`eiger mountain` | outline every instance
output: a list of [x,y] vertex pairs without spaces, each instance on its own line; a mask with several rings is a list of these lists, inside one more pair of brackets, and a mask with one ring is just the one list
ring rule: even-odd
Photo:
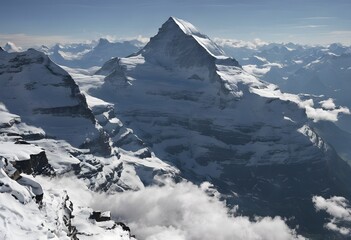
[[245,72],[235,59],[225,56],[223,51],[206,36],[198,32],[194,26],[182,20],[171,18],[159,29],[158,34],[139,52],[127,58],[116,58],[106,63],[98,73],[106,74],[105,81],[101,88],[89,90],[93,95],[118,105],[116,113],[142,139],[152,148],[157,156],[172,163],[180,169],[183,177],[195,182],[210,180],[224,194],[237,193],[239,197],[230,196],[227,202],[233,204],[238,203],[244,213],[257,213],[263,215],[278,214],[286,217],[295,216],[294,223],[298,223],[302,231],[317,231],[315,222],[320,221],[308,199],[310,195],[323,193],[327,195],[339,194],[349,196],[351,192],[347,182],[351,181],[350,168],[320,136],[311,127],[312,122],[298,106],[290,100],[281,97],[282,93],[270,84],[261,81]]
[[[41,51],[30,49],[24,52],[12,53],[0,50],[0,155],[8,156],[25,173],[39,175],[35,179],[43,186],[45,205],[39,210],[27,189],[13,181],[1,169],[0,174],[0,207],[9,220],[6,225],[16,230],[0,237],[16,239],[24,235],[45,239],[140,239],[132,234],[139,231],[125,225],[124,219],[101,212],[86,201],[93,196],[109,198],[130,191],[142,191],[151,186],[163,189],[170,183],[188,182],[200,185],[207,180],[216,191],[205,193],[216,199],[217,190],[228,209],[237,209],[236,216],[247,216],[259,226],[260,219],[255,216],[281,216],[292,230],[286,239],[298,239],[294,232],[315,239],[344,238],[324,228],[327,215],[316,211],[311,198],[316,195],[325,197],[340,196],[351,199],[351,167],[329,142],[332,127],[308,114],[305,100],[296,95],[284,93],[274,84],[261,80],[234,58],[229,56],[209,37],[201,33],[190,23],[171,16],[144,47],[129,42],[113,43],[101,39],[96,46],[86,45],[63,46],[57,45],[50,49],[42,46]],[[256,65],[283,61],[281,51],[289,53],[291,47],[283,50],[277,46],[265,52],[266,58],[258,56],[246,59]],[[103,61],[102,67],[94,74],[73,67],[86,68],[101,65]],[[262,232],[254,228],[239,238],[246,239]],[[65,188],[85,191],[86,195],[77,197]],[[144,207],[139,205],[121,212],[134,214]],[[159,214],[156,206],[147,217]],[[336,57],[332,56],[324,61],[331,65]],[[111,202],[103,209],[112,209],[115,203]],[[125,203],[136,199],[131,194]],[[68,66],[67,72],[56,64]],[[166,221],[166,229],[175,227]],[[312,64],[306,70],[319,67]],[[335,51],[343,51],[334,45]],[[148,207],[148,198],[143,201]],[[343,139],[349,140],[347,133]],[[317,110],[309,106],[310,111]],[[143,233],[153,230],[148,228]]]

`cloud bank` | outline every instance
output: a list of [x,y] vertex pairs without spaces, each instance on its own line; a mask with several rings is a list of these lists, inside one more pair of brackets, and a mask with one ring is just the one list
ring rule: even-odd
[[119,193],[111,196],[102,195],[94,197],[92,205],[93,209],[111,210],[111,215],[116,219],[123,221],[129,226],[138,239],[151,240],[212,240],[243,239],[248,240],[253,239],[257,240],[266,239],[272,240],[303,239],[301,236],[297,236],[294,230],[290,229],[280,217],[270,218],[272,217],[257,218],[251,222],[248,217],[240,216],[235,216],[235,210],[228,211],[224,202],[218,200],[218,194],[212,192],[210,183],[203,184],[199,187],[193,184],[186,182],[176,184],[170,183],[161,187],[156,186],[148,187],[140,191]]
[[222,47],[244,48],[254,49],[258,49],[257,48],[268,44],[268,43],[258,38],[257,38],[252,41],[246,41],[234,39],[216,38],[214,38],[215,43]]
[[351,207],[349,204],[348,200],[343,197],[336,196],[326,199],[320,196],[314,196],[312,199],[313,202],[317,211],[326,211],[330,216],[329,222],[325,224],[325,228],[334,231],[341,233],[339,234],[347,235],[351,234]]
[[290,101],[296,103],[301,109],[305,109],[305,112],[308,118],[312,119],[315,122],[321,121],[325,121],[338,122],[338,114],[345,114],[349,115],[351,114],[350,110],[346,107],[341,106],[335,107],[332,99],[327,99],[329,100],[319,102],[323,107],[315,107],[313,99],[302,100],[298,95],[294,94],[281,92],[281,90],[274,84],[268,84],[267,88],[257,89],[251,89],[251,91],[261,96],[269,98],[278,98],[284,101]]

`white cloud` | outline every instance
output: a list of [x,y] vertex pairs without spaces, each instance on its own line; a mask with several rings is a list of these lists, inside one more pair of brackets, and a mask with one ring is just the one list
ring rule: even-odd
[[331,110],[327,110],[320,108],[314,108],[310,106],[306,106],[305,109],[306,109],[306,113],[309,118],[313,119],[314,122],[317,122],[322,120],[326,121],[330,121],[334,122],[338,121],[338,114],[341,113],[346,114],[350,114],[350,112],[348,108],[344,107],[340,107],[336,109]]
[[[325,228],[334,231],[338,232],[344,235],[347,235],[351,233],[350,223],[351,221],[351,209],[348,200],[343,197],[336,196],[326,199],[320,196],[313,196],[312,200],[314,204],[317,211],[321,211],[322,210],[327,212],[331,217],[330,221],[326,225],[325,223]],[[343,225],[348,223],[348,227]]]
[[210,196],[205,193],[211,185],[207,183],[199,187],[191,183],[183,182],[178,184],[170,183],[162,187],[155,186],[146,188],[140,191],[119,193],[112,196],[101,195],[93,200],[93,209],[111,210],[112,216],[124,222],[131,227],[132,231],[139,239],[152,240],[170,239],[179,240],[210,240],[243,239],[247,240],[254,239],[275,239],[279,240],[290,239],[304,239],[300,236],[297,236],[294,231],[290,229],[280,217],[271,218],[271,217],[258,218],[254,221],[250,221],[248,217],[240,216],[234,216],[229,213],[224,202],[219,201],[217,197]]
[[150,40],[150,38],[139,35],[136,37],[132,37],[120,38],[117,40],[124,40],[128,41],[133,40],[137,40],[143,43],[143,44],[147,44]]
[[[305,111],[308,118],[313,119],[314,123],[322,120],[326,121],[330,121],[334,122],[338,121],[338,114],[342,113],[345,114],[350,114],[350,110],[346,107],[340,107],[332,109],[322,109],[326,107],[320,108],[316,108],[314,107],[314,103],[312,99],[307,99],[309,100],[302,101],[299,97],[291,98],[290,94],[283,94],[289,96],[290,96],[290,100],[295,101],[301,108],[305,108]],[[331,107],[331,106],[333,102],[328,99],[325,104],[327,104],[325,106]],[[321,103],[325,101],[323,101],[319,102]]]
[[305,111],[308,118],[313,119],[314,122],[323,121],[329,121],[334,122],[338,121],[338,116],[340,113],[345,114],[350,114],[350,110],[346,107],[341,106],[335,109],[336,105],[333,109],[326,109],[326,106],[331,107],[333,102],[332,99],[325,100],[320,102],[321,103],[325,102],[325,106],[322,105],[323,108],[316,108],[314,107],[314,103],[312,99],[310,99],[303,101],[296,95],[284,93],[282,94],[287,97],[287,99],[297,103],[300,108],[305,108]]
[[321,104],[322,108],[329,110],[332,110],[336,108],[336,105],[334,103],[332,98],[329,98],[329,99],[322,101],[318,102]]
[[326,27],[329,25],[313,25],[309,24],[311,25],[304,25],[294,26],[291,28],[303,28],[301,29],[308,28],[306,29],[311,28],[317,28]]
[[238,48],[245,47],[251,49],[255,49],[258,47],[265,45],[269,44],[268,43],[258,38],[257,38],[252,41],[246,41],[234,39],[215,38],[214,39],[215,43],[222,47],[229,47]]
[[99,34],[99,38],[104,38],[110,41],[111,42],[131,41],[135,40],[140,42],[142,45],[140,46],[142,46],[149,42],[150,38],[139,35],[135,37],[120,37],[113,35],[107,35]]
[[[297,95],[288,93],[282,93],[277,86],[273,84],[268,84],[267,88],[255,89],[251,89],[252,91],[261,96],[271,98],[278,98],[284,101],[288,100],[297,104],[301,108],[305,110],[307,117],[311,119],[315,122],[321,121],[321,120],[334,122],[338,121],[338,116],[340,113],[345,114],[351,114],[349,109],[346,107],[338,107],[330,110],[321,108],[315,108],[314,105],[313,99],[303,100]],[[331,105],[329,100],[329,107]]]
[[327,34],[334,35],[345,35],[349,36],[351,33],[351,31],[347,30],[340,30],[336,31],[332,31]]
[[351,43],[351,31],[349,30],[337,30],[333,31],[321,33],[320,32],[321,38],[323,42],[319,42],[322,43],[333,43],[338,42],[346,45],[350,45]]
[[336,17],[319,16],[314,16],[316,17],[311,17],[301,18],[299,19],[308,20],[324,20],[335,19]]
[[269,67],[260,68],[256,65],[244,65],[243,68],[245,71],[249,73],[258,77],[259,77],[265,74],[270,71],[271,68]]

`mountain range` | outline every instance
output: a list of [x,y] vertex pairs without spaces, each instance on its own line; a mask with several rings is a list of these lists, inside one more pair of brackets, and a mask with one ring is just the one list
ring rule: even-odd
[[[137,208],[123,212],[123,206],[129,205],[128,198],[124,202],[115,214],[112,201],[105,205],[87,202],[75,196],[75,191],[86,193],[88,199],[100,199],[97,193],[106,194],[106,199],[128,196],[130,203],[146,190],[162,195],[180,186],[198,193],[195,187],[183,184],[190,183],[205,189],[204,197],[214,204],[225,203],[225,209],[233,209],[235,214],[227,221],[237,224],[239,218],[246,221],[246,232],[240,234],[229,227],[229,234],[214,232],[218,239],[228,239],[229,235],[241,239],[273,239],[324,238],[343,238],[348,236],[326,228],[328,215],[315,209],[314,196],[351,198],[351,168],[347,142],[351,139],[348,125],[348,100],[349,49],[339,45],[306,48],[291,44],[264,44],[244,51],[212,40],[186,21],[171,16],[145,46],[139,42],[112,43],[102,38],[95,44],[58,45],[22,52],[0,51],[0,153],[22,163],[22,171],[42,175],[37,178],[44,188],[44,208],[38,210],[25,189],[19,187],[2,172],[0,182],[1,202],[12,202],[1,206],[12,220],[6,223],[15,230],[4,238],[13,239],[28,232],[25,226],[32,226],[41,237],[77,239],[101,238],[118,235],[122,239],[134,239],[130,231],[139,239],[161,239],[154,236],[172,236],[161,230],[154,232],[144,226],[154,223],[149,218],[140,223],[132,217]],[[194,229],[186,230],[186,225],[176,225],[187,216],[186,212],[179,212],[163,220],[186,235],[183,239],[214,239],[203,237],[190,237]],[[279,221],[284,237],[280,238],[269,231],[261,231],[260,227],[264,222],[273,227]],[[102,209],[112,211],[112,218],[101,222],[87,219]],[[162,212],[145,209],[141,213],[162,219]],[[21,223],[16,211],[33,221]],[[143,203],[146,207],[153,197],[146,195]],[[183,199],[173,204],[187,204],[191,199]],[[22,199],[21,203],[10,196],[15,193]],[[54,219],[59,219],[60,224],[53,225]],[[163,205],[162,201],[156,200],[157,204]],[[236,51],[240,57],[234,59]],[[126,224],[132,227],[128,232]]]
[[43,52],[49,56],[51,60],[57,64],[75,68],[88,68],[96,66],[101,66],[107,61],[116,56],[121,57],[127,56],[139,50],[144,44],[142,41],[136,39],[134,40],[128,40],[124,41],[112,42],[105,38],[101,38],[97,41],[92,41],[91,43],[87,43],[65,44],[66,45],[57,44],[51,47],[43,46],[37,49]]

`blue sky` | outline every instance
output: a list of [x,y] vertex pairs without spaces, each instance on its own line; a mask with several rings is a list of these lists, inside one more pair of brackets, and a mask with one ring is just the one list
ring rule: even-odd
[[312,44],[325,44],[333,42],[339,42],[351,45],[351,0],[345,0],[193,0],[180,0],[176,1],[164,0],[64,0],[57,1],[41,0],[6,0],[1,2],[0,27],[0,46],[10,40],[20,45],[49,44],[56,42],[66,42],[96,39],[100,37],[109,36],[120,38],[135,37],[139,35],[146,37],[150,37],[156,34],[158,29],[169,16],[175,16],[191,22],[202,32],[211,37],[238,39],[248,41],[258,38],[270,42],[292,42]]

